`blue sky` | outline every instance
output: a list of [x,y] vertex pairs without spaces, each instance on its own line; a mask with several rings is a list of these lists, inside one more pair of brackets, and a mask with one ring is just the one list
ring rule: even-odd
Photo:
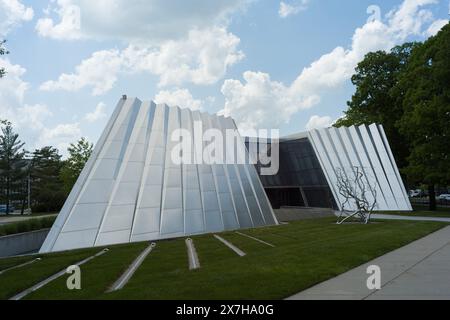
[[277,128],[284,135],[328,125],[341,116],[354,90],[349,80],[356,64],[369,51],[386,50],[397,44],[412,40],[422,41],[433,35],[448,21],[449,0],[385,0],[381,2],[361,0],[287,0],[283,1],[243,0],[191,1],[131,0],[60,0],[50,1],[0,0],[0,38],[6,38],[10,56],[0,58],[0,66],[7,67],[8,75],[0,81],[0,118],[12,120],[29,149],[52,144],[64,151],[68,144],[83,135],[95,143],[121,94],[212,112],[217,112],[234,117],[241,129],[262,128]]

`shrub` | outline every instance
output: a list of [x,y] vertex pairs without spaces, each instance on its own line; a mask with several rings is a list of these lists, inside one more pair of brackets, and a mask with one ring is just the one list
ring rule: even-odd
[[57,217],[46,217],[44,218],[37,218],[15,223],[7,224],[0,227],[0,236],[4,236],[9,235],[34,231],[44,229],[51,228]]

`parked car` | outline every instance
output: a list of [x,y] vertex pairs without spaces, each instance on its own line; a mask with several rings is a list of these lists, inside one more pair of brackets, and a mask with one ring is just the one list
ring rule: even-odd
[[7,208],[7,205],[5,204],[0,204],[0,214],[2,214],[13,213],[15,210],[14,206],[10,205],[9,208],[9,212],[6,212]]
[[442,194],[436,198],[439,200],[446,200],[450,201],[450,194]]
[[412,199],[413,198],[423,197],[424,195],[423,191],[419,189],[415,189],[417,190],[411,190],[409,191],[409,195]]

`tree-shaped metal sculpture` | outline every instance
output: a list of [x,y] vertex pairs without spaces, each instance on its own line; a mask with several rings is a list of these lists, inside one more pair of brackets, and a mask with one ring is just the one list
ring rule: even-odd
[[360,167],[355,166],[346,170],[342,168],[336,168],[337,184],[337,189],[343,200],[341,204],[341,211],[338,219],[337,224],[341,224],[352,218],[358,219],[362,224],[369,224],[373,211],[377,205],[377,197],[376,182],[370,178],[364,169]]

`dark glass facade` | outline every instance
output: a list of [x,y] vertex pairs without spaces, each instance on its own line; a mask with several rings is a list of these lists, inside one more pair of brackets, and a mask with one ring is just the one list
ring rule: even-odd
[[[284,206],[307,207],[328,208],[337,208],[336,204],[317,157],[310,142],[307,138],[302,138],[298,139],[280,141],[280,166],[278,174],[273,176],[260,176],[261,181],[265,189],[273,208],[277,209]],[[260,165],[256,165],[258,171],[260,174]]]

